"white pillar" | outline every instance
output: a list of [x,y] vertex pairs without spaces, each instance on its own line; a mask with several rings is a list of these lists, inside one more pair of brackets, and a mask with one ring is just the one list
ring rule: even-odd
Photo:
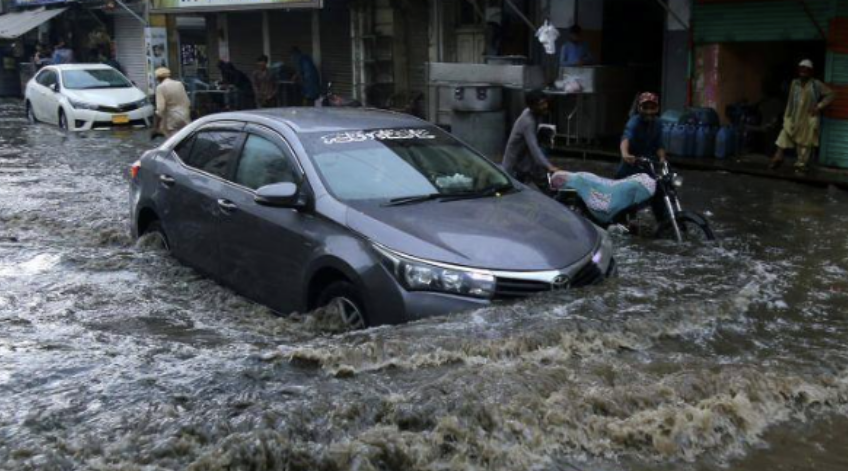
[[312,58],[318,70],[321,70],[321,42],[320,19],[320,10],[316,9],[312,11],[311,25],[312,39]]
[[262,11],[262,27],[263,49],[263,54],[269,57],[270,62],[271,52],[270,32],[269,19],[269,11]]

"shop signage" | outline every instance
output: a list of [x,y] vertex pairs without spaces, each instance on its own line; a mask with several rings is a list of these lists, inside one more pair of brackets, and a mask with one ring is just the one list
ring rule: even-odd
[[18,7],[22,7],[35,6],[55,4],[68,3],[74,0],[14,0],[14,5]]
[[282,8],[321,8],[324,0],[153,0],[153,7],[154,11],[221,11],[251,9]]
[[154,71],[158,68],[163,67],[168,67],[167,32],[166,28],[158,27],[147,27],[145,30],[145,41],[147,61],[146,68],[148,83],[148,93],[153,95],[156,83]]

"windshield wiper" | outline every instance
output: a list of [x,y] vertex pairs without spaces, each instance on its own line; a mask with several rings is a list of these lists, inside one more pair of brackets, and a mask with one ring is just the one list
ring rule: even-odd
[[441,199],[442,202],[446,202],[466,199],[485,198],[511,193],[518,189],[511,185],[502,185],[486,188],[481,190],[458,193],[446,195]]
[[389,200],[388,203],[383,204],[384,207],[393,206],[397,206],[416,203],[438,199],[444,197],[444,195],[437,193],[431,193],[433,194],[428,194],[411,196],[396,198]]

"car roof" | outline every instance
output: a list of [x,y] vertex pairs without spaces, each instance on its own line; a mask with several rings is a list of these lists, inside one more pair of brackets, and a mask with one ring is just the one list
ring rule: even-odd
[[52,65],[49,67],[60,71],[73,70],[79,70],[108,69],[112,69],[110,65],[95,63],[89,64],[68,64]]
[[388,129],[392,128],[432,126],[432,124],[412,116],[383,110],[365,108],[298,107],[255,110],[214,115],[215,120],[272,121],[285,124],[299,134],[303,133],[348,131],[370,129]]

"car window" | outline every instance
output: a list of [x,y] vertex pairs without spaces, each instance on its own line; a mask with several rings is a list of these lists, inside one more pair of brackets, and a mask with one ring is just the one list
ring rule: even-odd
[[44,86],[49,87],[57,83],[57,75],[54,71],[50,70],[45,70],[37,77],[36,81],[40,84]]
[[74,90],[95,89],[124,88],[129,88],[133,86],[124,76],[115,70],[111,69],[91,69],[89,70],[69,70],[63,72],[63,82],[65,88]]
[[299,172],[296,167],[293,158],[288,149],[283,148],[262,137],[250,134],[244,146],[236,175],[235,182],[248,188],[257,189],[270,184],[287,182],[294,183],[300,183]]
[[202,131],[195,136],[188,160],[184,160],[187,165],[222,178],[228,178],[231,166],[235,161],[239,152],[239,146],[242,139],[242,133],[231,131]]
[[191,149],[195,139],[194,134],[180,142],[174,149],[174,151],[177,155],[183,162],[187,162],[189,160]]

